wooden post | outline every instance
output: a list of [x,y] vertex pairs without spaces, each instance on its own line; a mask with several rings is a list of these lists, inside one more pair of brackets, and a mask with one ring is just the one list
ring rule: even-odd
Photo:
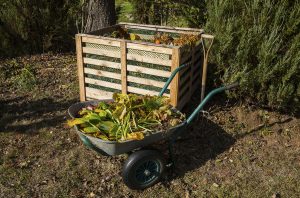
[[76,46],[77,62],[78,74],[79,82],[80,100],[81,101],[85,101],[86,99],[85,85],[84,72],[83,58],[82,47],[82,39],[81,35],[77,34],[75,37],[76,42]]
[[[170,94],[171,104],[172,106],[177,107],[178,103],[178,89],[179,75],[177,72],[177,74],[174,78],[170,86]],[[180,62],[180,48],[173,48],[172,55],[172,59],[171,72],[173,72],[178,66],[179,68]]]
[[127,49],[126,44],[127,46],[126,41],[121,41],[120,44],[121,60],[121,78],[122,92],[123,94],[127,94],[127,56],[126,47]]

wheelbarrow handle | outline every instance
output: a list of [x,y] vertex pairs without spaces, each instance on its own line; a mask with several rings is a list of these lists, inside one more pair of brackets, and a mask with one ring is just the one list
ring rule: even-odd
[[196,116],[203,108],[204,106],[213,96],[226,90],[228,90],[236,87],[240,85],[238,84],[240,83],[237,82],[217,88],[211,91],[203,100],[198,106],[187,119],[186,122],[188,124],[192,122],[192,121]]
[[164,86],[160,92],[158,96],[162,96],[165,92],[172,81],[174,77],[175,77],[178,72],[190,64],[191,64],[191,62],[187,62],[189,63],[183,64],[175,69],[171,74],[171,75],[168,79]]
[[[189,124],[203,108],[206,103],[215,95],[226,90],[228,90],[238,86],[239,84],[240,83],[237,82],[217,88],[213,90],[209,93],[192,113],[188,118],[187,117],[186,123]],[[177,67],[171,74],[171,75],[167,81],[159,94],[159,96],[162,96],[165,92],[175,76],[181,70],[190,64],[192,63],[190,62]]]

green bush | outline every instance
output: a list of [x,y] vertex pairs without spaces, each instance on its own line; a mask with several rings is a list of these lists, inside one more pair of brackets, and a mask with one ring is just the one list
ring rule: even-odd
[[79,16],[81,7],[80,0],[72,0],[74,1],[64,0],[0,0],[0,58],[7,57],[13,57],[25,54],[32,54],[53,51],[68,51],[74,48],[74,35],[77,31],[76,25],[81,23]]
[[286,0],[277,0],[279,1],[267,0],[242,1],[236,0],[216,0],[208,2],[207,9],[208,17],[207,19],[206,30],[216,36],[216,41],[213,47],[211,59],[216,66],[216,74],[221,78],[224,83],[240,80],[241,86],[239,90],[232,96],[248,99],[255,102],[277,108],[286,109],[300,110],[300,103],[299,99],[300,95],[300,30],[300,11],[299,0],[292,1]]
[[20,73],[13,78],[13,82],[15,87],[21,91],[29,91],[33,90],[36,85],[37,81],[34,73],[31,66],[29,65],[25,65],[23,69],[20,72]]

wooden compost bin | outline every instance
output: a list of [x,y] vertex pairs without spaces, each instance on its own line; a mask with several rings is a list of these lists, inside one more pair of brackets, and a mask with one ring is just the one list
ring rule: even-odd
[[188,67],[179,72],[172,82],[165,95],[170,97],[171,104],[181,110],[190,99],[192,94],[196,89],[200,89],[200,79],[202,60],[202,47],[200,41],[192,48],[189,46],[172,46],[139,41],[133,41],[107,37],[119,26],[126,28],[129,33],[134,33],[138,35],[143,39],[153,39],[156,32],[164,32],[168,33],[175,38],[182,34],[199,34],[203,33],[203,29],[181,28],[136,24],[128,23],[122,23],[87,34],[76,34],[76,41],[77,60],[80,89],[80,101],[99,99],[105,99],[112,98],[113,93],[115,92],[157,95],[171,74],[171,72],[184,63],[190,63]]

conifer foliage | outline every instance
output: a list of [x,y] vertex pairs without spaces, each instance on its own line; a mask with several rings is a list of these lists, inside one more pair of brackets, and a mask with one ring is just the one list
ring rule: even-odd
[[207,9],[208,16],[207,19],[206,30],[216,36],[216,40],[212,54],[212,61],[216,66],[216,72],[223,82],[231,82],[239,79],[242,87],[235,93],[234,97],[241,96],[261,104],[265,104],[271,107],[294,110],[299,112],[300,106],[300,12],[300,1],[278,0],[279,1],[267,0],[242,1],[236,0],[216,0],[208,2]]

